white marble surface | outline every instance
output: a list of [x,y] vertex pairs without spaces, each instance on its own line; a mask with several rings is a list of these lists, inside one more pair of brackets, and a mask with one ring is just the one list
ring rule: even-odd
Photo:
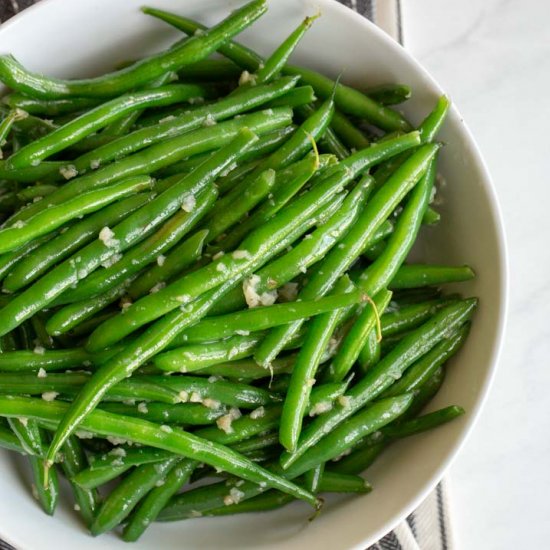
[[510,304],[506,343],[495,382],[485,408],[474,431],[450,470],[454,524],[459,550],[550,549],[549,493],[550,485],[550,364],[550,250],[550,141],[548,134],[550,119],[550,4],[547,0],[464,0],[457,2],[434,0],[403,0],[406,46],[443,86],[457,105],[476,138],[494,179],[504,216],[508,242],[510,267]]

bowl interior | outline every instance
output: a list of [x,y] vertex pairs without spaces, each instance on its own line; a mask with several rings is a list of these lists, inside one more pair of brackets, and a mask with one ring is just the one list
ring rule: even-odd
[[[139,542],[141,548],[305,548],[365,548],[387,532],[419,503],[442,475],[472,425],[487,392],[499,349],[505,311],[506,283],[504,240],[493,188],[474,143],[457,110],[453,109],[439,137],[446,145],[441,154],[440,169],[446,182],[441,191],[442,222],[435,228],[424,229],[416,253],[420,259],[433,262],[472,265],[479,276],[472,282],[461,286],[462,293],[480,297],[480,305],[470,337],[460,354],[453,360],[444,385],[431,407],[460,404],[468,411],[464,417],[436,431],[405,440],[393,446],[367,474],[375,490],[364,497],[330,499],[321,517],[310,524],[307,520],[310,510],[300,503],[266,514],[207,520],[199,519],[177,524],[154,525]],[[81,0],[77,2],[46,0],[0,28],[0,53],[11,53],[32,69],[59,76],[87,76],[166,46],[179,37],[178,32],[140,13],[135,0]],[[343,72],[343,81],[361,86],[400,81],[412,85],[413,97],[402,109],[415,124],[428,112],[441,92],[436,83],[404,50],[366,20],[332,0],[279,0],[270,3],[270,12],[242,36],[245,42],[268,54],[304,16],[320,10],[323,16],[316,22],[300,46],[293,60],[335,76]],[[0,452],[0,535],[21,550],[35,548],[128,548],[112,534],[97,540],[87,535],[68,506],[62,506],[53,519],[43,515],[24,486],[26,472],[19,459]],[[213,23],[242,2],[231,0],[188,0],[176,3],[170,0],[156,0],[151,4]]]

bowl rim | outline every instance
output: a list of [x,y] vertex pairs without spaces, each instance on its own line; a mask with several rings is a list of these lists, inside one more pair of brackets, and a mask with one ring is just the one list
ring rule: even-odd
[[[447,452],[445,458],[433,472],[423,488],[402,509],[391,516],[369,535],[359,540],[350,548],[361,550],[377,541],[396,527],[421,504],[433,490],[453,463],[470,436],[478,421],[495,379],[502,352],[506,330],[509,305],[509,255],[502,211],[493,180],[479,147],[468,125],[464,121],[461,128],[471,147],[469,153],[481,174],[480,185],[484,187],[493,217],[496,240],[499,248],[500,306],[494,341],[492,347],[491,359],[483,385],[475,405],[471,408],[460,436]],[[315,0],[320,12],[324,3],[345,18],[350,19],[367,29],[397,55],[408,59],[434,93],[442,96],[445,92],[439,83],[418,60],[414,55],[369,19],[336,0]],[[60,4],[67,0],[43,0],[22,10],[0,25],[0,33],[22,23],[29,14],[48,10],[53,5]],[[8,534],[0,531],[0,539],[14,545],[18,543]],[[451,102],[450,113],[462,121],[463,119],[455,103]],[[312,7],[308,0],[297,0],[303,4]],[[238,0],[238,5],[245,4],[244,0]]]

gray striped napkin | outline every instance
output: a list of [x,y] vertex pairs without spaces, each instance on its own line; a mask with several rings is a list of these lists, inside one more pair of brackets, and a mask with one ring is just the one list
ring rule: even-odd
[[[436,488],[416,510],[402,523],[367,550],[453,550],[454,546],[450,526],[447,482],[443,481]],[[344,5],[369,18],[396,40],[403,44],[401,12],[400,0],[338,0]],[[0,0],[0,22],[5,21],[17,13],[40,0]],[[8,544],[0,540],[0,550],[16,550]]]

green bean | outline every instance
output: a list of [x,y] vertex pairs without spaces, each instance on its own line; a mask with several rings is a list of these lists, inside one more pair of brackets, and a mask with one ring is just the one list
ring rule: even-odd
[[335,470],[335,472],[349,475],[358,474],[364,471],[371,466],[381,453],[388,445],[385,441],[362,446],[361,446],[355,450],[349,455],[345,457],[340,461],[331,464],[331,468]]
[[433,110],[424,120],[418,129],[423,143],[427,143],[432,142],[443,124],[450,106],[450,100],[445,96],[441,96],[438,100]]
[[68,337],[76,339],[77,342],[79,338],[84,336],[88,336],[96,327],[107,319],[115,315],[116,315],[117,311],[113,310],[107,310],[88,319],[82,322],[68,332]]
[[372,489],[371,485],[366,480],[359,476],[351,474],[346,474],[325,470],[320,480],[319,488],[319,492],[357,493],[369,493]]
[[190,376],[149,376],[144,378],[140,377],[134,377],[136,381],[147,380],[171,389],[179,394],[184,398],[204,400],[208,398],[222,403],[226,405],[248,409],[270,404],[281,398],[264,389],[240,383]]
[[13,125],[19,120],[26,119],[29,113],[19,108],[14,108],[16,109],[11,110],[0,123],[0,159],[1,157],[1,147],[3,147],[6,142]]
[[121,222],[111,230],[107,228],[104,232],[104,240],[100,239],[91,243],[76,254],[56,267],[3,308],[0,323],[0,334],[4,334],[50,303],[65,290],[78,281],[86,277],[102,263],[124,250],[136,242],[145,238],[165,219],[180,208],[187,196],[191,196],[201,191],[213,182],[218,174],[236,159],[240,153],[257,138],[250,130],[243,129],[231,143],[194,171]]
[[364,93],[376,101],[377,101],[383,105],[393,105],[401,103],[410,98],[412,94],[411,89],[409,86],[402,84],[384,84],[364,89]]
[[298,319],[308,318],[338,309],[362,300],[361,294],[353,291],[347,295],[342,292],[334,295],[316,300],[297,302],[292,302],[261,307],[256,307],[243,311],[220,316],[203,319],[200,323],[181,333],[173,344],[188,342],[220,339],[235,335],[241,331],[248,332],[254,332],[263,330]]
[[[301,430],[304,415],[310,397],[311,389],[315,382],[316,371],[321,361],[321,357],[328,345],[334,329],[343,311],[339,309],[321,315],[312,321],[306,332],[305,340],[297,356],[292,370],[290,382],[286,394],[281,417],[281,425],[279,431],[279,437],[281,445],[290,451],[294,449]],[[339,294],[343,292],[351,292],[354,288],[348,277],[344,276],[336,283],[334,292]],[[324,410],[324,403],[320,403],[320,410]]]
[[64,259],[82,246],[90,242],[99,232],[104,227],[111,227],[142,206],[150,199],[150,195],[142,193],[110,205],[74,224],[54,238],[49,235],[43,238],[38,248],[31,254],[25,254],[21,261],[13,265],[4,282],[4,289],[10,292],[15,292],[32,282],[54,265]]
[[[101,435],[128,438],[137,443],[154,446],[203,462],[254,483],[262,483],[268,487],[277,489],[306,501],[316,508],[319,503],[314,496],[283,478],[253,463],[227,447],[204,439],[180,430],[174,429],[170,431],[162,429],[160,425],[141,420],[115,415],[99,410],[91,413],[81,423],[82,428]],[[10,396],[0,398],[0,415],[10,417],[19,416],[23,413],[32,419],[44,419],[52,422],[59,423],[68,409],[68,404],[55,401],[46,403],[42,400]]]
[[474,271],[468,266],[455,267],[417,264],[403,265],[389,284],[392,289],[404,289],[431,286],[457,282],[462,282],[470,280],[475,277]]
[[102,403],[100,409],[117,414],[145,419],[154,422],[160,422],[166,424],[175,424],[189,426],[199,426],[212,424],[217,419],[227,413],[227,409],[221,405],[215,408],[206,407],[200,404],[190,403],[173,405],[169,405],[158,403],[149,403],[144,406],[127,405],[123,403]]
[[448,338],[439,343],[407,370],[403,377],[394,384],[383,393],[384,396],[392,396],[409,391],[415,391],[430,379],[433,375],[450,357],[454,355],[464,342],[469,332],[469,325],[465,325]]
[[75,437],[70,437],[63,446],[63,459],[61,466],[66,476],[70,481],[75,500],[75,509],[77,509],[88,527],[90,526],[99,507],[100,497],[98,492],[93,489],[84,489],[72,481],[72,478],[86,467],[87,461],[85,454],[79,442]]
[[61,115],[68,114],[97,106],[100,100],[91,98],[77,97],[53,100],[41,100],[18,93],[11,93],[3,98],[3,102],[13,108],[17,108],[22,109],[28,113],[34,115],[54,117]]
[[243,441],[232,445],[233,449],[244,454],[250,452],[267,448],[278,444],[278,435],[275,431],[274,433],[263,434],[243,440]]
[[37,185],[28,187],[17,193],[18,199],[25,203],[31,201],[35,200],[37,201],[49,194],[50,194],[58,189],[58,187],[54,185],[44,184],[42,185]]
[[[337,248],[332,249],[326,257],[318,270],[310,279],[307,285],[300,293],[300,299],[310,299],[319,297],[326,293],[333,285],[336,279],[344,273],[359,255],[377,230],[404,197],[425,173],[437,151],[437,146],[425,145],[417,150],[370,200],[354,225],[342,240]],[[275,357],[289,339],[301,326],[302,322],[295,322],[284,327],[273,329],[264,340],[255,354],[255,359],[261,364],[269,364]]]
[[95,190],[38,213],[26,222],[18,221],[6,228],[0,230],[0,253],[8,252],[26,244],[36,238],[49,233],[71,220],[96,211],[107,205],[127,196],[151,188],[152,179],[147,176],[137,176],[122,181],[106,188]]
[[23,350],[15,351],[9,351],[5,350],[0,355],[0,372],[21,372],[38,371],[41,367],[47,372],[81,367],[88,364],[97,364],[121,350],[113,349],[94,355],[87,352],[82,348],[51,350],[44,350],[39,347],[32,351]]
[[370,143],[368,139],[360,129],[356,127],[348,117],[341,112],[336,110],[331,123],[331,127],[339,138],[343,141],[346,146],[356,150],[360,150],[369,147]]
[[[139,150],[164,140],[199,129],[206,124],[212,124],[256,108],[292,89],[297,79],[285,78],[271,84],[244,91],[239,96],[224,98],[210,105],[204,106],[190,112],[186,111],[174,118],[166,117],[157,124],[139,129],[125,136],[120,137],[77,158],[73,163],[77,171],[84,171],[95,165],[103,165],[113,160],[119,160],[124,157]],[[196,153],[191,149],[188,156]]]
[[409,305],[405,305],[394,311],[384,313],[381,319],[381,328],[382,338],[405,330],[409,330],[415,328],[426,320],[437,311],[449,303],[453,299],[449,298],[443,298]]
[[195,373],[203,375],[224,376],[233,379],[237,379],[245,381],[250,381],[270,377],[272,372],[275,375],[291,372],[295,359],[293,354],[277,358],[271,365],[271,369],[266,369],[258,364],[251,358],[213,365],[201,369]]
[[316,97],[313,88],[310,86],[298,86],[287,92],[282,96],[273,100],[268,103],[269,107],[287,106],[293,108],[312,103],[316,100]]
[[126,542],[130,542],[138,540],[148,526],[153,522],[169,500],[189,479],[196,466],[194,461],[185,460],[181,460],[170,470],[164,479],[164,483],[160,486],[156,487],[145,496],[133,513],[124,527],[122,537]]
[[140,297],[149,292],[155,284],[164,283],[168,281],[174,276],[188,267],[201,256],[207,235],[206,231],[200,230],[180,244],[174,247],[165,258],[163,262],[153,266],[134,280],[128,289],[128,295],[133,299]]
[[152,89],[133,92],[108,101],[86,112],[41,138],[25,146],[9,158],[7,166],[16,169],[35,165],[51,155],[64,150],[68,147],[125,115],[142,108],[170,105],[207,93],[206,89],[202,86],[190,84],[175,84]]
[[7,450],[17,452],[21,454],[26,455],[27,453],[25,449],[22,445],[18,437],[14,434],[10,428],[0,425],[0,448],[3,448]]
[[162,462],[148,465],[141,466],[128,475],[109,495],[100,508],[90,528],[92,535],[96,536],[115,527],[129,515],[140,499],[153,489],[158,482],[162,482],[164,477],[181,459],[177,457],[173,457]]
[[30,463],[33,479],[32,492],[44,511],[49,515],[53,515],[58,502],[59,488],[57,470],[53,470],[47,480],[44,476],[44,465],[42,443],[42,438],[39,427],[34,420],[23,417],[18,418],[8,419],[11,428],[18,438],[22,446],[28,454],[28,458]]
[[264,0],[255,0],[234,12],[226,19],[200,36],[193,37],[163,52],[153,55],[116,72],[94,78],[68,81],[46,77],[27,71],[11,56],[0,56],[0,79],[12,89],[38,98],[53,99],[75,96],[90,97],[112,97],[144,84],[160,76],[168,71],[177,71],[188,65],[206,58],[231,37],[240,32],[252,23],[266,11]]
[[359,353],[358,361],[361,371],[363,374],[380,360],[381,354],[381,348],[376,329],[372,329],[368,335],[364,344]]
[[65,334],[78,325],[102,311],[110,305],[125,296],[127,288],[134,278],[130,278],[107,290],[102,294],[74,302],[61,308],[52,315],[47,322],[46,327],[48,334],[55,336],[59,336]]
[[427,414],[417,418],[408,420],[394,427],[387,426],[384,430],[385,435],[392,438],[401,438],[417,434],[432,429],[450,421],[464,414],[464,408],[457,406],[450,406]]
[[[129,250],[122,258],[112,265],[92,274],[78,284],[75,289],[69,289],[57,303],[63,302],[68,303],[79,300],[88,299],[110,290],[115,286],[123,283],[136,274],[144,267],[154,261],[160,262],[164,261],[163,253],[169,250],[183,238],[204,216],[214,203],[217,197],[217,191],[213,185],[209,185],[192,198],[188,204],[184,201],[182,206],[183,210],[175,214],[169,219],[152,235],[137,246]],[[54,330],[55,323],[54,318],[61,312],[59,312],[48,322],[48,329]]]
[[241,71],[239,67],[233,63],[225,59],[205,59],[183,68],[178,75],[180,80],[188,80],[193,82],[200,81],[208,81],[206,82],[235,80],[239,78]]
[[328,412],[312,422],[302,433],[297,450],[292,454],[285,453],[281,459],[281,464],[287,468],[335,427],[386,389],[405,372],[407,368],[445,338],[448,333],[461,325],[470,318],[477,305],[477,299],[470,299],[449,305],[439,311],[428,321],[405,338],[389,353],[378,363],[354,386],[347,392],[347,405]]
[[319,493],[319,488],[322,478],[325,466],[325,463],[322,463],[304,473],[304,481],[303,485],[311,492],[315,494]]
[[386,131],[392,131],[396,130],[409,131],[411,127],[407,121],[398,113],[378,103],[374,100],[351,87],[335,82],[328,78],[309,69],[286,66],[283,72],[287,75],[300,76],[302,83],[312,86],[319,97],[329,97],[335,89],[334,99],[337,107],[344,113],[363,119]]
[[207,242],[212,242],[220,237],[227,230],[237,223],[242,217],[246,217],[248,213],[270,194],[276,182],[276,175],[275,171],[271,169],[267,169],[248,185],[240,197],[231,202],[228,206],[226,212],[220,212],[217,216],[209,218],[202,228],[208,231]]
[[280,73],[292,53],[295,49],[301,39],[320,14],[306,17],[300,24],[280,45],[266,60],[264,64],[259,69],[256,74],[256,82],[259,83],[270,81]]
[[387,306],[391,298],[392,294],[383,288],[373,298],[374,303],[371,307],[367,306],[359,313],[352,326],[341,342],[337,352],[328,368],[327,379],[334,381],[340,381],[344,379],[352,368],[360,353],[370,333],[375,327],[377,321],[377,317]]
[[24,417],[18,418],[9,418],[8,423],[12,431],[18,439],[22,448],[27,455],[41,457],[43,456],[42,438],[38,424],[35,422]]
[[[90,375],[83,373],[50,374],[40,377],[33,374],[20,374],[0,373],[1,386],[0,393],[4,394],[15,393],[20,393],[32,395],[45,394],[56,397],[52,394],[64,394],[75,395],[85,383],[90,379]],[[180,399],[177,391],[172,390],[169,386],[142,379],[138,380],[123,380],[106,392],[105,401],[126,401],[139,399],[157,401],[170,404],[177,403]]]
[[[321,148],[336,156],[339,161],[350,156],[350,152],[334,133],[329,125],[325,130],[321,138],[319,144]],[[300,106],[295,108],[296,113],[302,118],[305,119],[315,113],[315,109],[311,104]]]
[[[113,447],[107,452],[102,452],[99,454],[91,455],[89,467],[85,472],[92,471],[99,472],[102,470],[108,470],[114,467],[119,467],[124,466],[128,468],[138,465],[162,461],[174,455],[168,451],[151,447],[135,447],[129,444],[121,443]],[[79,481],[87,476],[82,471],[74,478]]]

